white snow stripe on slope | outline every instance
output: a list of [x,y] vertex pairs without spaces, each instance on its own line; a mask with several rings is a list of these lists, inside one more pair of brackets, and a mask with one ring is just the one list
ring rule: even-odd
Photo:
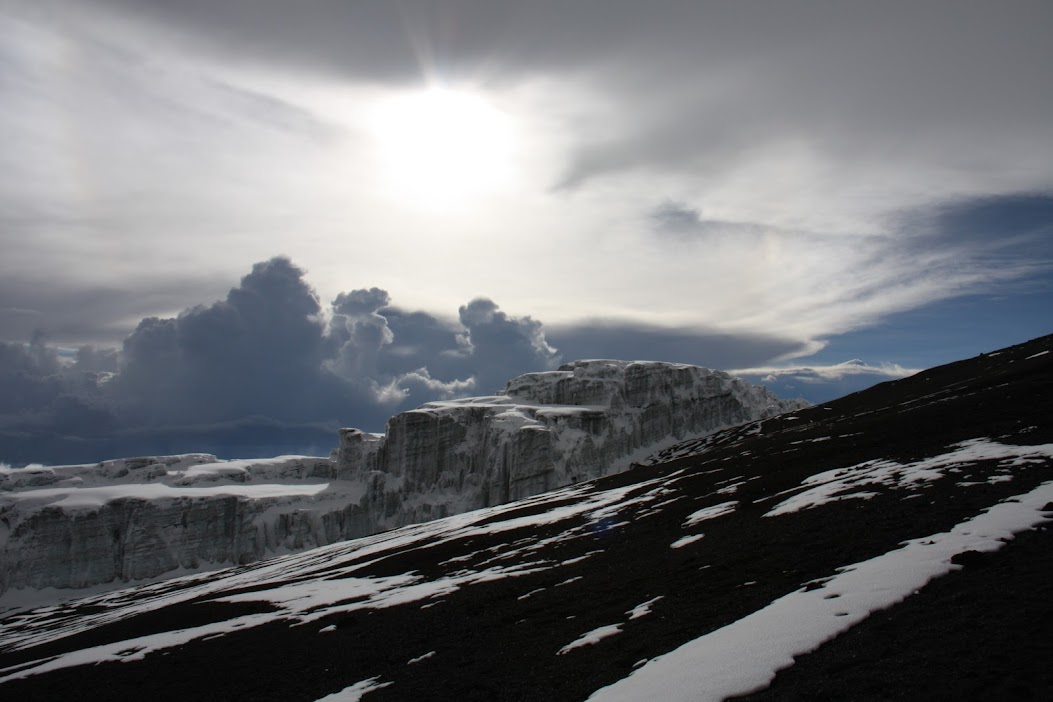
[[670,545],[671,548],[676,549],[689,545],[704,538],[704,534],[698,534],[682,537],[671,544]]
[[423,661],[436,655],[436,651],[433,650],[420,656],[411,659],[407,661],[407,665],[415,664]]
[[686,528],[697,525],[699,523],[725,515],[734,511],[738,501],[730,501],[704,508],[689,515],[685,521],[684,527]]
[[[601,689],[588,698],[592,702],[631,702],[643,699],[660,699],[668,702],[718,700],[763,689],[771,683],[777,671],[792,665],[794,657],[812,651],[873,613],[901,601],[933,579],[958,568],[949,561],[954,555],[968,550],[997,551],[1013,535],[1050,519],[1040,509],[1053,499],[1053,482],[1047,482],[1027,493],[998,504],[946,532],[906,542],[901,548],[847,567],[818,590],[793,592],[740,620],[690,642],[669,653],[651,661],[617,683]],[[832,592],[840,597],[825,600]]]
[[626,612],[630,620],[636,619],[651,614],[651,606],[664,598],[664,596],[658,596],[641,604]]
[[0,674],[10,673],[0,678],[0,683],[65,668],[105,662],[123,662],[141,660],[148,654],[182,645],[192,640],[221,635],[240,629],[253,627],[281,619],[280,615],[266,613],[242,616],[238,618],[187,629],[159,633],[83,649],[0,670]]
[[379,676],[360,681],[349,687],[321,698],[315,702],[358,702],[363,696],[369,692],[386,687],[392,684],[391,682],[378,683]]
[[580,647],[594,644],[605,638],[621,633],[621,624],[603,626],[583,634],[577,639],[559,650],[557,654],[561,655]]

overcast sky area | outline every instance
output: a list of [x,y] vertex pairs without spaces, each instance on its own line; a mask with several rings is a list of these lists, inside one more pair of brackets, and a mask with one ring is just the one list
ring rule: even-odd
[[1053,5],[1045,0],[910,2],[492,1],[0,0],[0,462],[91,461],[113,456],[200,450],[232,457],[291,451],[328,453],[339,425],[380,431],[391,413],[434,399],[493,393],[516,375],[587,357],[678,361],[737,371],[785,396],[821,401],[921,369],[1053,332],[1053,41]]

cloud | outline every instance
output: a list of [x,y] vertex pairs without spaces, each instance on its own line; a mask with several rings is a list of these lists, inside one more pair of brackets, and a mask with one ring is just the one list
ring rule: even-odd
[[97,348],[86,344],[76,349],[72,368],[73,372],[94,373],[113,373],[117,371],[119,366],[119,354],[117,350],[112,348]]
[[702,219],[701,212],[696,208],[669,200],[667,200],[650,211],[648,216],[656,228],[661,231],[675,233],[682,233],[698,230],[702,225]]
[[736,369],[729,371],[750,381],[763,384],[770,390],[781,397],[801,397],[815,403],[825,402],[869,387],[876,383],[903,378],[918,373],[921,369],[906,368],[894,363],[869,364],[857,358],[842,363],[823,365],[779,366],[766,366]]
[[0,409],[6,414],[19,411],[39,409],[53,401],[62,390],[61,375],[61,366],[55,353],[44,344],[42,339],[37,337],[29,345],[5,343],[0,343],[0,381],[4,390],[0,395]]
[[548,105],[551,113],[565,117],[569,151],[556,181],[576,189],[595,179],[636,175],[666,181],[671,172],[693,184],[683,190],[710,196],[716,218],[755,222],[779,226],[846,219],[955,196],[971,196],[991,187],[1002,193],[1049,185],[1048,150],[1033,146],[1047,142],[1053,97],[1036,90],[1053,55],[1042,30],[1053,17],[1048,3],[1019,1],[1007,5],[973,2],[950,24],[942,2],[914,3],[907,14],[865,4],[834,8],[801,1],[769,6],[720,2],[535,2],[513,7],[469,0],[401,2],[397,5],[308,2],[292,11],[284,4],[235,0],[181,3],[102,0],[92,3],[59,3],[73,28],[91,27],[119,37],[134,50],[196,55],[208,62],[292,71],[332,82],[406,87],[436,80],[501,88],[556,82],[552,101],[578,95],[570,106]]
[[85,359],[82,364],[63,365],[54,349],[46,344],[42,336],[38,335],[28,344],[0,343],[0,434],[33,434],[43,432],[55,435],[77,432],[91,433],[110,430],[114,425],[115,419],[101,391],[101,384],[109,375],[93,371],[91,365],[107,365],[105,352],[99,352],[99,358],[92,358],[92,351],[84,349],[77,360]]
[[[45,330],[49,338],[76,345],[111,345],[131,332],[142,318],[154,314],[159,310],[178,310],[185,306],[187,300],[202,295],[219,295],[225,292],[223,286],[217,285],[214,277],[191,270],[97,282],[80,280],[78,275],[69,276],[48,268],[48,254],[34,251],[41,262],[30,267],[15,261],[0,279],[0,298],[11,303],[12,307],[0,309],[0,340],[19,342],[31,338],[36,330]],[[45,236],[39,229],[27,230],[15,225],[8,230],[9,245],[24,255],[22,237]]]
[[431,400],[442,400],[467,396],[475,390],[477,383],[475,377],[470,377],[466,380],[443,381],[432,377],[430,372],[425,366],[412,371],[400,374],[385,382],[373,381],[374,392],[379,403],[388,406],[398,406],[412,402],[412,398],[427,398]]
[[517,374],[550,368],[560,356],[546,341],[542,324],[528,317],[510,317],[491,300],[478,297],[460,308],[460,324],[445,322],[425,313],[406,312],[390,306],[390,295],[379,287],[338,294],[329,307],[324,309],[302,270],[284,256],[255,264],[224,299],[184,310],[177,317],[147,317],[125,338],[121,351],[82,346],[66,361],[38,334],[30,344],[0,343],[0,458],[14,462],[103,459],[107,450],[123,454],[198,450],[230,455],[317,450],[320,432],[327,431],[334,445],[337,426],[356,426],[376,432],[391,413],[429,400],[464,396],[482,388],[492,393]]
[[876,365],[870,365],[859,359],[853,359],[839,364],[789,367],[763,367],[736,369],[729,372],[739,375],[750,376],[764,376],[766,381],[771,382],[782,379],[790,379],[802,382],[820,382],[840,380],[854,376],[873,376],[886,379],[897,379],[916,374],[921,369],[909,369],[895,363],[884,363]]
[[459,318],[466,331],[457,338],[474,368],[480,392],[485,393],[498,391],[511,376],[506,375],[508,369],[516,367],[544,370],[556,367],[561,357],[558,352],[547,343],[542,324],[529,317],[511,317],[499,309],[493,301],[486,298],[477,298],[459,308]]
[[330,333],[333,343],[340,344],[336,359],[330,363],[330,368],[344,377],[373,376],[377,375],[377,358],[384,346],[392,343],[394,336],[388,326],[387,320],[377,312],[391,302],[387,292],[378,288],[340,293],[332,303],[332,315],[330,325]]
[[[377,402],[386,407],[397,407],[421,398],[442,399],[463,395],[476,387],[476,379],[469,374],[464,380],[456,378],[445,380],[434,377],[428,366],[438,367],[441,373],[468,372],[458,364],[443,363],[444,354],[459,353],[448,346],[457,339],[457,332],[438,325],[440,340],[432,338],[421,344],[421,337],[435,332],[437,319],[422,313],[404,315],[396,310],[386,311],[392,300],[386,290],[370,288],[339,294],[332,304],[331,341],[339,346],[336,356],[327,366],[342,377],[368,384]],[[397,336],[390,326],[387,314],[394,314],[401,322]],[[411,370],[404,369],[416,363],[424,364]],[[390,355],[394,362],[381,360]],[[397,337],[403,343],[394,346]]]
[[777,357],[806,354],[809,349],[793,339],[761,334],[732,334],[714,330],[701,330],[690,328],[673,328],[613,321],[591,321],[573,325],[558,325],[548,328],[547,335],[566,359],[599,358],[612,358],[630,360],[650,360],[686,363],[717,369],[765,362]]
[[[112,355],[86,353],[59,373],[35,372],[19,380],[34,397],[35,427],[98,408],[118,417],[116,432],[139,423],[223,422],[258,412],[276,422],[341,422],[376,429],[390,410],[443,395],[494,392],[509,376],[583,356],[651,357],[720,366],[757,366],[813,350],[832,338],[944,300],[1047,286],[1052,265],[1049,192],[1053,179],[1053,92],[1038,90],[1053,59],[1048,1],[965,2],[950,19],[944,2],[921,2],[893,10],[876,4],[690,2],[410,0],[394,4],[231,0],[43,0],[0,9],[0,128],[10,146],[0,151],[0,341],[23,342],[40,329],[64,348],[125,344],[119,370]],[[432,82],[472,90],[506,116],[520,142],[511,189],[438,215],[383,189],[369,128],[371,109]],[[230,280],[281,250],[312,271],[310,287],[295,270],[266,266],[228,295]],[[370,289],[346,280],[350,267],[369,272]],[[98,391],[69,385],[81,370]]]
[[[503,4],[471,1],[356,3],[199,2],[45,1],[0,12],[5,41],[0,126],[13,146],[1,155],[0,295],[10,307],[41,312],[35,316],[0,310],[0,338],[23,341],[37,327],[66,345],[122,339],[142,317],[169,317],[200,292],[221,296],[220,282],[280,249],[308,267],[323,301],[345,289],[346,262],[352,260],[402,304],[440,315],[484,290],[510,309],[531,311],[553,324],[596,318],[813,341],[1006,277],[1036,274],[1008,249],[993,251],[978,236],[951,247],[904,224],[904,215],[992,197],[1048,191],[1053,175],[1053,95],[1039,90],[1052,50],[1041,29],[1049,24],[1049,3],[972,3],[950,23],[941,3],[918,3],[902,13],[864,4],[836,8],[795,1],[761,9],[748,3],[588,1]],[[526,153],[514,193],[472,204],[467,214],[422,217],[411,202],[377,190],[375,147],[363,125],[379,102],[433,79],[472,87],[513,119]],[[654,273],[648,286],[634,285],[627,264]],[[372,364],[369,355],[344,360]],[[503,246],[488,245],[499,230]]]
[[189,309],[174,319],[147,318],[124,342],[122,371],[108,385],[128,413],[151,423],[185,421],[190,416],[201,422],[254,414],[264,407],[270,417],[308,422],[334,410],[336,402],[347,399],[347,385],[323,371],[325,340],[320,307],[316,294],[303,280],[303,272],[283,257],[257,264],[222,301]]

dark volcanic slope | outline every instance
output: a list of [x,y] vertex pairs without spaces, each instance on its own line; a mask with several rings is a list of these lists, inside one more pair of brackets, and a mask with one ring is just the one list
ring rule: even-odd
[[[925,372],[817,407],[733,430],[669,450],[660,463],[536,498],[250,566],[115,593],[0,621],[0,694],[6,699],[106,698],[315,700],[343,690],[345,699],[392,700],[582,700],[609,684],[664,679],[647,690],[654,699],[704,699],[765,684],[764,653],[802,625],[853,627],[775,677],[768,699],[1053,698],[1049,672],[1051,543],[1043,520],[1053,519],[1053,454],[1053,336]],[[695,640],[723,642],[727,626],[798,601],[832,607],[809,622],[768,620],[742,641],[743,655],[725,669],[754,681],[734,689],[691,674],[707,668],[707,658],[673,651]],[[890,592],[898,576],[951,572],[879,605],[863,603],[870,595]],[[867,567],[901,553],[916,557],[890,575]],[[1008,512],[1027,517],[1007,532],[986,523]],[[1022,536],[996,551],[1013,531]],[[600,698],[616,699],[617,687]]]

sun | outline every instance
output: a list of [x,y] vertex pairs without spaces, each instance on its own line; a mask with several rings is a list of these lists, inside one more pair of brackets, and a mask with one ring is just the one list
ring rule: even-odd
[[481,95],[473,92],[433,88],[420,92],[402,95],[381,102],[373,114],[371,129],[383,181],[388,192],[402,203],[438,210],[462,209],[490,195],[507,189],[514,174],[516,137],[513,120]]

